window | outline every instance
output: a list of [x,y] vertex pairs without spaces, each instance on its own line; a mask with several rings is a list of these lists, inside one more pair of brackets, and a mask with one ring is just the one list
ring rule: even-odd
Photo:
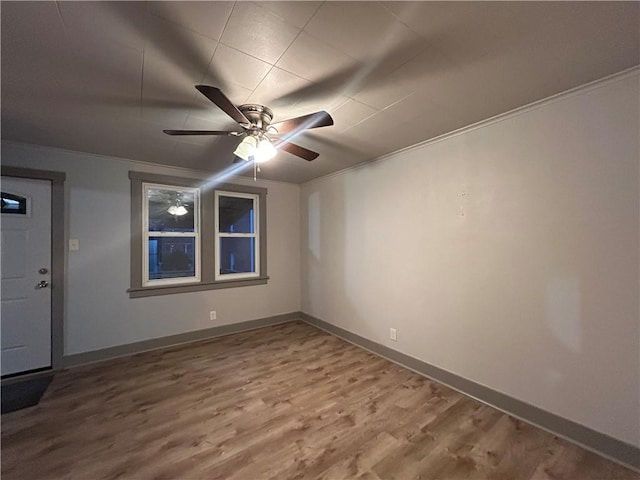
[[27,199],[23,197],[9,193],[1,192],[1,213],[6,214],[10,214],[27,215]]
[[215,201],[216,221],[215,225],[217,253],[215,263],[216,279],[247,278],[259,276],[259,261],[258,218],[256,214],[258,209],[258,195],[215,191]]
[[266,189],[232,184],[214,184],[210,181],[133,172],[129,174],[131,181],[131,283],[128,291],[131,298],[214,289],[254,285],[267,283],[266,262]]
[[143,218],[144,228],[143,251],[144,267],[143,286],[172,284],[196,282],[200,280],[199,190],[195,188],[190,188],[143,183]]

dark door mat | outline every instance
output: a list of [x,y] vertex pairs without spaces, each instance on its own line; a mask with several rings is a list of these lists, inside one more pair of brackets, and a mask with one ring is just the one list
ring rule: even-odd
[[51,374],[3,385],[0,387],[1,399],[1,413],[3,414],[29,407],[37,405],[53,378],[53,374]]

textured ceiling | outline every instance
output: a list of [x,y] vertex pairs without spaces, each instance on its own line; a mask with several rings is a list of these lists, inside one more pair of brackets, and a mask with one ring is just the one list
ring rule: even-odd
[[2,139],[217,172],[230,168],[237,137],[169,137],[161,129],[197,129],[224,130],[236,124],[193,88],[198,83],[219,87],[235,104],[258,103],[272,108],[275,122],[322,109],[331,112],[336,125],[304,132],[294,142],[321,153],[319,158],[310,163],[282,151],[261,169],[263,178],[299,183],[360,163],[639,64],[640,2],[114,2],[1,2],[1,81]]

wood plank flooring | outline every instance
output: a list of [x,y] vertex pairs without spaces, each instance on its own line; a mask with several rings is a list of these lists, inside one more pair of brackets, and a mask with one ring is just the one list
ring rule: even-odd
[[247,479],[512,479],[569,480],[640,479],[640,475],[389,362],[304,323],[294,322],[59,372],[38,406],[1,416],[1,479]]

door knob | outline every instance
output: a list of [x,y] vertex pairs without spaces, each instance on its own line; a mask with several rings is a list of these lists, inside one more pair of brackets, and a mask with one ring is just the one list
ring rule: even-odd
[[48,282],[44,280],[43,280],[39,282],[38,283],[36,286],[37,289],[47,288],[48,286]]

